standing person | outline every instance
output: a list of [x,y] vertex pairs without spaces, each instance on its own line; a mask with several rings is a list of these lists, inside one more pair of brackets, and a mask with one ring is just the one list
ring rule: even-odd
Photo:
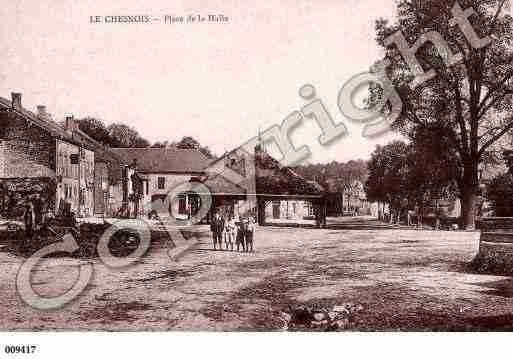
[[419,206],[417,205],[415,205],[412,212],[412,225],[418,227],[419,213]]
[[383,218],[384,222],[388,222],[389,220],[389,208],[388,206],[384,208],[383,209]]
[[237,251],[239,251],[239,247],[240,245],[242,246],[242,250],[244,253],[245,249],[245,228],[243,220],[242,219],[238,222],[236,222],[237,229],[236,238],[236,247]]
[[220,250],[222,250],[223,235],[224,229],[224,219],[218,214],[217,218],[218,216],[217,223],[218,221],[217,228],[217,241],[219,249]]
[[34,226],[34,213],[33,206],[31,202],[27,202],[25,205],[25,211],[23,216],[24,220],[25,228],[25,235],[27,239],[28,239],[32,238],[33,234]]
[[248,222],[246,230],[246,251],[250,252],[249,251],[253,252],[253,241],[255,230],[255,222],[254,218],[250,216]]
[[216,250],[216,245],[219,244],[219,248],[221,251],[222,247],[222,234],[224,225],[223,221],[218,213],[216,213],[213,220],[212,221],[210,227],[212,233],[213,243],[214,250]]
[[221,216],[221,217],[223,220],[223,233],[221,233],[222,238],[223,236],[223,241],[227,251],[228,249],[228,218]]
[[422,207],[418,206],[416,212],[416,219],[417,227],[418,229],[422,229],[423,216],[424,212],[424,207]]
[[226,250],[230,247],[230,250],[233,251],[233,245],[231,229],[230,218],[226,218],[224,221],[224,238]]
[[40,197],[40,193],[36,193],[34,197],[33,203],[34,215],[34,221],[35,229],[38,230],[42,224],[43,220],[43,202]]
[[7,214],[8,218],[10,218],[15,217],[14,213],[14,209],[16,205],[16,202],[15,195],[13,192],[9,192],[9,195],[7,203]]
[[228,241],[230,244],[231,249],[233,252],[233,244],[236,240],[237,234],[237,226],[234,217],[230,216],[228,222],[228,227],[227,231]]

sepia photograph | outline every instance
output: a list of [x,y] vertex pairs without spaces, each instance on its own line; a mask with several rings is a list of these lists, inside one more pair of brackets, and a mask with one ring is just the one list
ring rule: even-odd
[[[110,350],[121,340],[125,357],[145,355],[130,346],[183,342],[189,347],[203,347],[203,355],[226,357],[226,348],[241,340],[230,355],[259,356],[258,351],[291,348],[306,357],[321,354],[311,350],[330,338],[336,346],[381,347],[415,334],[425,341],[427,333],[472,333],[465,343],[492,331],[497,335],[513,331],[513,13],[510,0],[351,0],[189,1],[9,0],[0,8],[0,271],[0,357],[63,357],[65,345],[86,357],[117,354],[99,351],[113,334]],[[456,341],[446,355],[456,355],[465,342]]]

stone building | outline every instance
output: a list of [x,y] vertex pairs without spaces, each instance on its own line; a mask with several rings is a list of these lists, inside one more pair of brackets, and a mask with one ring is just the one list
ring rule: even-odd
[[[178,187],[191,181],[205,174],[204,170],[208,165],[211,160],[198,150],[192,149],[160,148],[113,148],[112,151],[118,156],[126,162],[133,163],[136,169],[135,173],[142,182],[142,193],[141,204],[138,209],[138,215],[147,215],[152,209],[152,203],[159,201],[165,202],[166,196]],[[177,219],[188,219],[195,204],[193,196],[184,193],[179,196],[178,200],[174,202],[169,210],[169,215]]]
[[66,202],[70,204],[71,210],[80,217],[85,217],[92,216],[94,212],[94,152],[73,143],[56,139],[56,162],[55,166],[57,179],[56,203]]
[[[208,221],[215,211],[225,216],[245,217],[250,215],[259,220],[259,224],[265,224],[265,217],[270,217],[266,211],[275,202],[283,209],[279,216],[291,219],[309,219],[324,223],[325,213],[325,204],[323,190],[317,183],[305,180],[291,169],[282,165],[257,146],[251,153],[240,147],[233,150],[216,159],[210,159],[197,150],[191,149],[161,148],[116,148],[111,150],[126,162],[134,163],[134,172],[142,182],[142,203],[138,211],[138,215],[147,215],[153,210],[152,203],[161,203],[170,207],[158,210],[160,216],[167,216],[182,220],[187,220],[196,215],[205,200],[211,201],[210,209],[202,219]],[[201,191],[187,191],[188,184],[201,184]],[[176,195],[175,200],[170,203],[166,198],[170,194]],[[290,210],[286,212],[287,204]]]
[[225,154],[210,164],[202,181],[210,190],[213,201],[212,212],[228,213],[237,217],[244,217],[250,215],[256,218],[261,226],[273,219],[288,219],[292,222],[306,219],[315,220],[318,226],[325,225],[326,209],[324,189],[315,182],[306,180],[289,167],[282,165],[265,151],[259,143],[250,153],[247,148],[239,147]]
[[93,216],[112,217],[122,211],[123,207],[128,206],[128,196],[125,192],[127,188],[126,184],[127,178],[125,178],[127,172],[126,168],[132,164],[125,161],[114,153],[111,148],[96,141],[80,130],[76,122],[70,122],[64,125],[73,140],[79,143],[84,147],[94,152],[93,196],[94,204]]
[[311,203],[307,201],[291,200],[276,200],[271,202],[267,202],[265,209],[266,218],[273,220],[279,219],[280,220],[290,220],[294,221],[301,220],[313,219],[314,215],[314,209]]
[[[45,206],[44,210],[57,214],[64,209],[73,211],[78,216],[92,216],[97,212],[100,204],[94,192],[99,189],[94,180],[101,178],[96,172],[97,153],[102,154],[109,151],[79,130],[73,116],[67,116],[63,127],[57,124],[47,112],[45,106],[38,106],[36,114],[22,107],[20,93],[13,93],[10,101],[0,97],[0,211],[3,216],[21,216],[23,204],[37,196],[41,197]],[[120,171],[124,163],[115,159],[111,161],[108,177],[117,177],[112,174]],[[103,201],[101,213],[105,214],[105,201]],[[112,180],[104,188],[106,193],[109,186],[113,184]],[[113,157],[103,155],[99,157]]]

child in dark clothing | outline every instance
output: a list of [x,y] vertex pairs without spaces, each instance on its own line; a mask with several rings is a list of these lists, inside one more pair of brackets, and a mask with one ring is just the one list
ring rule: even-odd
[[238,252],[239,250],[239,246],[242,246],[242,250],[245,251],[245,228],[244,223],[241,219],[241,221],[237,222],[237,226],[236,243],[236,248]]
[[245,237],[246,243],[246,251],[250,251],[253,252],[253,241],[255,229],[255,222],[253,218],[254,217],[250,217],[246,226],[246,233]]

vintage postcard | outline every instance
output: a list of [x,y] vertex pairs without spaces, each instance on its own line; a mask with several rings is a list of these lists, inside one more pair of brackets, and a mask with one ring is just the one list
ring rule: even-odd
[[[513,17],[510,0],[432,0],[162,1],[97,1],[11,0],[3,3],[0,12],[0,284],[1,332],[242,332],[319,333],[511,331],[513,327],[513,83]],[[39,347],[29,341],[5,340],[0,355],[38,354]]]

